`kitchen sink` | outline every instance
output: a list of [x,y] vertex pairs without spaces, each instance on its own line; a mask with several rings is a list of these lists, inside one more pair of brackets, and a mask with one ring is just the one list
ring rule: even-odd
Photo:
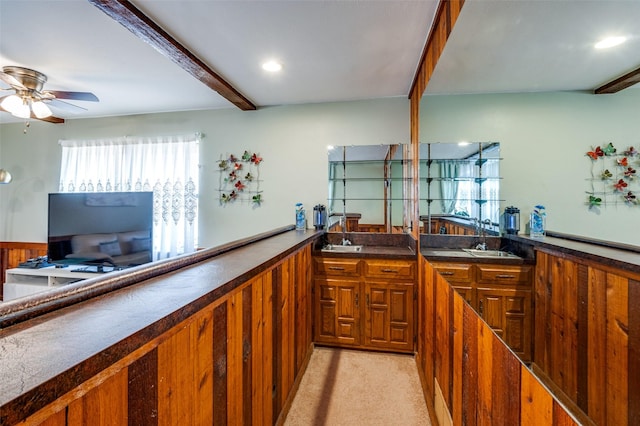
[[498,250],[492,250],[470,249],[464,249],[462,250],[472,255],[477,257],[494,258],[518,258],[519,256],[506,252]]
[[353,253],[361,251],[363,246],[361,245],[340,245],[330,244],[322,248],[322,251],[331,252]]

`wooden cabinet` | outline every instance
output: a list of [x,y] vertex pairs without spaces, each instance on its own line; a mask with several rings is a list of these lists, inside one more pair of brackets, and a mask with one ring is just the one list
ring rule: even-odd
[[433,266],[463,297],[478,313],[504,342],[525,362],[530,361],[532,356],[532,267],[528,265],[478,264],[466,262],[431,262]]
[[342,346],[354,346],[374,349],[405,352],[412,352],[414,348],[414,334],[415,260],[357,259],[325,258],[317,256],[314,260],[315,331],[314,336],[317,343]]

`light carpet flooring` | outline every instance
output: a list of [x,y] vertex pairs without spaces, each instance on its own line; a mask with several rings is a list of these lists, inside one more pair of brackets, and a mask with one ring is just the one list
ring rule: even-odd
[[319,347],[315,347],[308,366],[284,424],[286,426],[329,425],[333,426],[348,425],[406,425],[431,425],[421,386],[415,361],[412,356]]

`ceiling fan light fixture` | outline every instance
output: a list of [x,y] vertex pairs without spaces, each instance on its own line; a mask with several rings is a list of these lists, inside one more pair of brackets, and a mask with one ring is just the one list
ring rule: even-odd
[[7,184],[11,182],[12,178],[11,174],[6,170],[4,169],[0,169],[0,184]]
[[22,107],[23,103],[22,98],[14,94],[8,96],[4,98],[0,105],[4,109],[9,112],[12,113]]
[[603,49],[613,47],[621,44],[625,42],[626,41],[626,37],[622,36],[616,36],[614,37],[608,37],[604,39],[595,44],[595,48],[598,49]]
[[36,117],[40,119],[49,117],[52,115],[52,111],[50,109],[44,102],[40,101],[35,101],[37,102],[32,102],[31,107],[33,112]]
[[24,102],[12,111],[11,112],[12,115],[16,117],[26,119],[30,118],[31,114],[31,111],[29,107],[28,103]]

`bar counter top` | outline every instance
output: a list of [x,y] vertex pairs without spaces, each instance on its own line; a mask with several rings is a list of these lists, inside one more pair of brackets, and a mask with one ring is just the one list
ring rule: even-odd
[[[323,233],[308,230],[284,232],[219,253],[213,257],[185,266],[185,257],[176,262],[178,266],[173,270],[74,304],[56,309],[0,329],[0,425],[12,424],[35,412],[60,397],[152,339],[158,336],[297,250],[311,243]],[[206,258],[206,250],[193,255]],[[81,282],[69,286],[81,286]]]

